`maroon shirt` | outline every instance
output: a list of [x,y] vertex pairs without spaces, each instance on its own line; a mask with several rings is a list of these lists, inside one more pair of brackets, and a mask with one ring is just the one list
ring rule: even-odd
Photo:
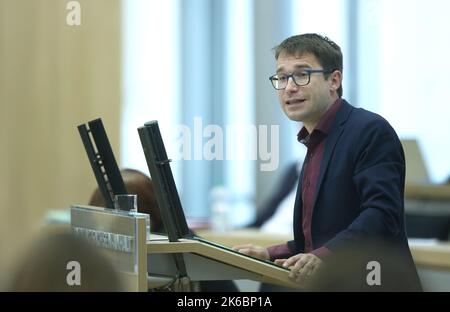
[[[312,238],[311,230],[314,200],[316,192],[318,177],[326,143],[326,139],[330,131],[338,111],[342,103],[341,99],[338,99],[325,113],[321,118],[310,135],[305,127],[301,129],[298,135],[298,141],[307,146],[307,154],[305,159],[303,169],[302,190],[302,229],[305,239],[305,253],[311,253],[322,259],[330,252],[324,247],[314,249]],[[289,248],[287,244],[273,246],[268,248],[269,254],[271,259],[285,258],[291,256],[293,252]]]

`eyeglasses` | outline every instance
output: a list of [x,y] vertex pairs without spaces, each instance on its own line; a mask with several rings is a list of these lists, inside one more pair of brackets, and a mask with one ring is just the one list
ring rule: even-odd
[[321,73],[328,74],[333,72],[333,70],[315,69],[305,69],[294,72],[290,75],[282,74],[276,74],[270,77],[269,78],[273,86],[277,90],[285,90],[288,84],[289,78],[292,78],[293,82],[298,86],[304,86],[310,84],[310,77],[312,73]]

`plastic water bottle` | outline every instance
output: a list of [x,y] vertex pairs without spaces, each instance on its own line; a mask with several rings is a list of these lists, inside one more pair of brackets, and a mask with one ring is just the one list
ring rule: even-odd
[[210,195],[210,205],[211,219],[210,217],[212,231],[217,232],[228,232],[231,228],[231,195],[229,191],[225,187],[221,186],[216,186],[211,190]]

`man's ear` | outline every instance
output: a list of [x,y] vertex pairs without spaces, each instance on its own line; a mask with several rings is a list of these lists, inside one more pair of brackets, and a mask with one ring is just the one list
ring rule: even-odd
[[336,70],[330,75],[331,83],[331,91],[337,92],[337,90],[341,87],[342,83],[342,77],[343,79],[342,72],[338,70]]

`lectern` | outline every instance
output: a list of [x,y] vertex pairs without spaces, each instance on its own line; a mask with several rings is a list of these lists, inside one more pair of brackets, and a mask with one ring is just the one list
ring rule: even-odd
[[179,274],[175,255],[181,256],[184,262],[189,283],[210,280],[232,280],[247,279],[290,287],[298,287],[288,277],[288,272],[284,269],[269,264],[228,250],[199,241],[188,239],[182,239],[176,242],[170,242],[166,236],[148,233],[146,225],[148,215],[140,213],[88,206],[74,205],[71,209],[71,228],[75,235],[85,238],[107,255],[116,270],[125,289],[129,291],[146,291],[153,289],[165,288],[169,285],[176,286],[170,288],[175,291],[195,291],[196,289],[182,283],[179,279]]

